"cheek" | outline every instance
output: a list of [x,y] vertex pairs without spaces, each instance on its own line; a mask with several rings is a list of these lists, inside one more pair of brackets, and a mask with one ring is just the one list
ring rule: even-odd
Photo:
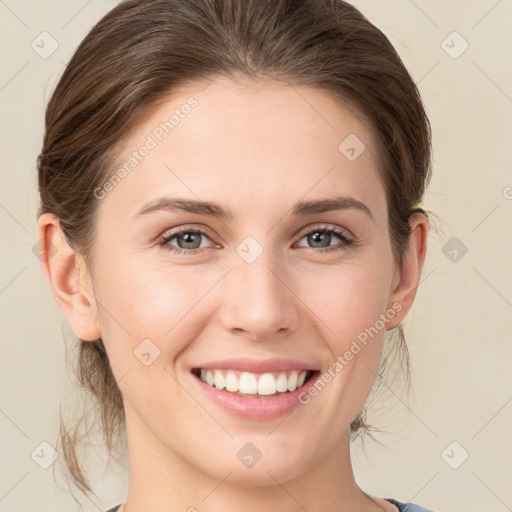
[[331,365],[324,374],[324,378],[329,380],[329,403],[332,408],[331,415],[336,419],[338,431],[346,427],[344,423],[348,418],[353,419],[362,408],[375,381],[382,353],[386,322],[381,319],[381,315],[386,313],[387,300],[386,291],[386,283],[379,279],[379,269],[371,266],[353,264],[350,269],[346,268],[337,279],[326,280],[324,284],[324,296],[316,290],[315,297],[318,305],[315,310],[322,320],[322,337],[329,350],[331,357]]
[[115,264],[104,261],[97,266],[102,270],[97,275],[97,296],[101,304],[99,308],[101,330],[105,344],[109,344],[114,360],[125,360],[133,355],[133,351],[146,339],[150,339],[156,346],[162,355],[171,356],[176,355],[195,334],[199,328],[198,305],[201,299],[219,279],[218,273],[214,270],[206,274],[195,271],[190,267],[167,264],[163,261],[150,262],[143,258],[120,257],[110,259],[121,263]]
[[311,310],[321,321],[326,330],[326,339],[336,339],[341,349],[348,340],[356,337],[366,328],[374,325],[380,314],[385,312],[388,298],[386,282],[381,277],[386,270],[361,261],[351,263],[342,264],[337,268],[332,268],[323,273],[318,272],[310,276],[309,283],[315,283],[314,286],[305,287],[305,281],[300,295]]
[[334,273],[331,269],[330,275],[319,276],[314,282],[318,285],[303,292],[303,300],[321,320],[316,322],[320,330],[320,336],[324,341],[330,353],[333,366],[331,368],[333,397],[342,397],[346,408],[345,414],[341,414],[338,418],[343,418],[355,416],[365,401],[374,381],[379,365],[382,352],[386,323],[381,319],[381,315],[386,313],[387,301],[387,283],[382,277],[386,270],[376,262],[372,264],[360,260],[349,265],[342,265]]

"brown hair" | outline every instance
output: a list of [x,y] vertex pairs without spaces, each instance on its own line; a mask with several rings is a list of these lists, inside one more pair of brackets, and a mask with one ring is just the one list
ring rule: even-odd
[[[95,218],[98,201],[93,192],[113,173],[120,148],[133,126],[156,107],[175,87],[190,81],[217,77],[278,80],[321,88],[354,107],[369,120],[376,143],[380,175],[387,194],[389,234],[396,264],[401,266],[410,234],[409,217],[414,212],[428,213],[419,207],[430,179],[431,139],[430,126],[416,86],[389,40],[354,7],[340,0],[128,0],[120,3],[96,24],[77,48],[56,87],[46,108],[44,141],[38,160],[38,179],[41,202],[38,215],[48,212],[56,214],[69,245],[84,257],[88,268],[92,268]],[[103,436],[109,453],[124,423],[122,396],[112,373],[103,344],[100,338],[94,342],[80,340],[76,373],[81,386],[92,393],[100,412]],[[70,430],[66,429],[61,419],[60,439],[65,462],[74,484],[83,492],[92,491],[77,457],[81,419]],[[390,348],[387,344],[377,378],[381,377],[391,355],[398,355],[409,385],[409,356],[401,324],[391,334],[398,330],[397,343]],[[366,405],[350,425],[353,437],[373,428],[366,422]]]

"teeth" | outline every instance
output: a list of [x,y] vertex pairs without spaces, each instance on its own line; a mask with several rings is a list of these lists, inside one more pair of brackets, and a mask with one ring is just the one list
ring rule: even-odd
[[226,385],[226,390],[232,392],[238,392],[239,386],[239,382],[237,377],[231,372],[229,372],[226,377],[225,381]]
[[297,381],[298,377],[297,372],[292,372],[289,377],[288,380],[288,390],[291,391],[295,390],[298,386],[297,385],[298,382]]
[[248,395],[259,395],[264,396],[275,395],[276,393],[291,392],[302,386],[311,372],[304,370],[300,372],[292,371],[272,373],[256,374],[249,372],[240,372],[232,370],[223,370],[215,369],[209,370],[201,369],[200,374],[201,380],[218,389],[225,389],[230,392]]
[[271,373],[265,373],[259,378],[257,392],[260,395],[272,395],[276,393],[276,389],[277,387],[275,379]]
[[288,380],[285,374],[281,373],[276,381],[276,388],[278,392],[286,392],[288,388]]
[[217,371],[215,371],[214,376],[214,383],[216,388],[219,389],[223,389],[225,386],[225,381],[224,377],[221,372]]

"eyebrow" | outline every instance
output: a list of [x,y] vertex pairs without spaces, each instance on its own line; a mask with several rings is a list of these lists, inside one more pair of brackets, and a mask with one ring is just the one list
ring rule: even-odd
[[[212,202],[170,197],[165,196],[156,199],[146,204],[133,216],[133,220],[137,219],[141,216],[159,210],[181,211],[214,217],[227,220],[233,219],[234,215],[232,211]],[[371,211],[364,203],[350,196],[341,196],[333,198],[297,202],[292,208],[292,215],[301,217],[324,212],[353,209],[363,212],[374,222],[375,220]]]

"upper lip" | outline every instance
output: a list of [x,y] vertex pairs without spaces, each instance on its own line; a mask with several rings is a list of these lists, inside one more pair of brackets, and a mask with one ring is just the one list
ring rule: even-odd
[[193,367],[193,368],[210,369],[230,369],[255,373],[276,372],[290,370],[306,370],[315,371],[319,368],[297,360],[290,359],[274,358],[261,360],[241,358],[236,359],[226,359],[206,362]]

